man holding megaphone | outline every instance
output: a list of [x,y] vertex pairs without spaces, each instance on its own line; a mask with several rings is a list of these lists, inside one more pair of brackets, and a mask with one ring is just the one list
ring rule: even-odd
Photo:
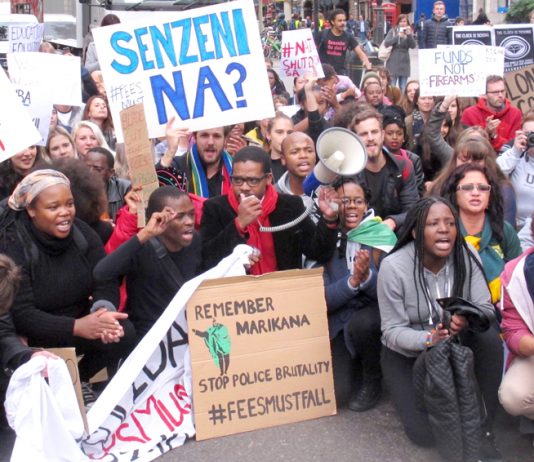
[[[316,226],[306,213],[301,197],[278,193],[271,183],[272,179],[270,156],[260,147],[248,146],[235,153],[231,185],[229,193],[207,200],[204,205],[201,227],[203,265],[206,269],[214,266],[223,258],[230,255],[236,245],[245,243],[260,251],[260,261],[251,267],[251,274],[262,274],[278,270],[297,269],[302,267],[302,254],[323,264],[330,259],[336,248],[338,217],[337,208],[331,204],[340,202],[332,188],[322,188],[319,194],[318,205],[321,216]],[[278,227],[275,233],[273,227]]]

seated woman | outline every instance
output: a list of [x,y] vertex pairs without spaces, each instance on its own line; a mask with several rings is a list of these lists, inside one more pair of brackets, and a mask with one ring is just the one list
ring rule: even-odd
[[157,189],[150,195],[147,212],[147,226],[99,262],[94,271],[95,278],[102,284],[116,282],[119,278],[126,276],[127,301],[126,310],[136,329],[138,342],[147,333],[168,305],[181,286],[199,273],[201,261],[201,250],[199,237],[194,230],[195,216],[194,206],[186,193],[172,186],[166,186]]
[[16,186],[33,168],[40,159],[40,149],[38,146],[32,145],[21,151],[10,158],[0,163],[0,199],[3,199],[11,195]]
[[370,193],[366,186],[347,176],[335,182],[334,187],[341,201],[340,214],[341,233],[337,245],[338,251],[326,265],[324,275],[330,337],[332,341],[341,334],[348,350],[353,357],[357,356],[362,365],[362,384],[353,394],[349,402],[349,409],[360,412],[370,409],[378,403],[381,393],[380,348],[380,318],[376,296],[377,264],[381,246],[378,240],[389,242],[388,251],[392,248],[396,240],[393,231],[374,217],[373,211],[368,209]]
[[471,163],[485,166],[498,180],[503,200],[504,215],[504,219],[511,224],[515,223],[516,211],[516,198],[514,190],[510,182],[505,176],[496,164],[495,153],[489,141],[484,129],[475,126],[467,128],[461,135],[452,153],[452,157],[447,162],[434,181],[425,183],[427,195],[440,195],[443,185],[451,176],[453,171],[458,167],[466,163]]
[[48,161],[60,158],[76,158],[76,152],[74,142],[69,133],[63,128],[58,126],[50,131],[48,137],[46,145],[46,154],[44,157],[46,161]]
[[520,242],[514,228],[504,220],[503,211],[503,201],[498,183],[494,175],[485,167],[473,164],[465,164],[454,170],[450,178],[443,186],[441,195],[451,202],[458,210],[460,217],[460,232],[467,242],[473,245],[479,253],[486,278],[492,297],[492,302],[496,303],[500,298],[500,276],[505,263],[515,258],[521,254]]
[[25,177],[9,198],[8,207],[0,217],[0,251],[11,257],[22,269],[22,278],[19,291],[12,306],[12,313],[18,335],[26,336],[29,346],[46,347],[75,347],[78,354],[84,354],[78,365],[84,391],[89,392],[88,380],[102,368],[107,366],[110,375],[117,366],[118,360],[129,353],[134,336],[133,327],[126,314],[114,312],[118,301],[118,287],[115,282],[99,283],[94,280],[92,275],[95,265],[105,255],[103,246],[98,236],[83,222],[75,218],[75,209],[69,181],[63,174],[53,170],[38,170]]
[[76,152],[77,156],[83,159],[88,151],[92,148],[97,147],[102,147],[110,151],[112,151],[106,141],[102,132],[97,125],[89,121],[79,121],[74,127],[72,133],[72,138],[75,144]]
[[106,97],[102,95],[93,95],[87,100],[82,117],[82,120],[93,122],[95,124],[99,127],[107,143],[111,149],[115,149],[116,140],[113,122]]
[[498,403],[497,394],[502,372],[502,345],[496,328],[491,328],[482,333],[471,331],[464,316],[454,314],[448,329],[442,325],[442,309],[435,299],[451,296],[463,297],[475,305],[494,322],[494,312],[489,293],[479,262],[460,235],[458,218],[451,204],[443,198],[430,197],[419,200],[409,212],[395,248],[382,262],[378,278],[377,290],[382,326],[382,353],[381,364],[386,386],[390,393],[407,436],[418,445],[431,446],[435,441],[427,413],[417,399],[412,375],[415,362],[421,353],[453,335],[458,335],[462,344],[471,349],[474,355],[474,372],[484,403],[486,414],[483,424],[484,434],[480,458],[501,457],[493,443],[492,426]]
[[[534,410],[531,397],[534,391],[534,253],[533,246],[519,257],[507,263],[501,277],[503,287],[502,314],[503,318],[501,326],[509,353],[507,360],[507,369],[499,390],[499,400],[507,412],[515,416],[523,416],[534,421]],[[531,233],[534,238],[534,226],[531,225]]]

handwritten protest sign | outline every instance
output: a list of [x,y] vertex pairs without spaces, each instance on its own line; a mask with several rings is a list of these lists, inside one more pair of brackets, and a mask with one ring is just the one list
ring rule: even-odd
[[0,68],[0,95],[2,95],[2,102],[0,106],[0,162],[3,162],[15,154],[36,143],[42,138],[27,111],[17,97],[15,90],[9,81],[4,71]]
[[322,269],[277,272],[259,277],[239,277],[205,281],[186,305],[193,377],[193,393],[196,428],[198,440],[287,423],[311,419],[336,413],[330,348],[322,274]]
[[[240,0],[207,7],[169,14],[166,19],[152,18],[150,14],[141,20],[94,29],[93,34],[114,120],[119,121],[119,110],[143,101],[150,138],[164,136],[166,123],[174,115],[179,123],[194,131],[203,128],[210,128],[274,116],[274,109],[265,66],[253,2],[245,0]],[[115,125],[118,142],[122,140],[122,127]]]
[[492,28],[487,26],[481,26],[472,25],[468,26],[452,27],[452,45],[481,45],[490,46],[494,45],[492,30]]
[[224,259],[214,268],[185,283],[155,324],[125,361],[88,413],[89,436],[82,442],[83,451],[92,459],[105,462],[120,461],[149,461],[174,448],[183,444],[186,438],[194,436],[195,430],[193,424],[191,407],[191,375],[185,305],[203,280],[230,276],[245,275],[244,266],[252,249],[244,244],[235,248],[232,254]]
[[512,24],[514,25],[494,26],[495,45],[505,48],[505,72],[511,72],[534,64],[534,25],[526,25]]
[[82,105],[81,96],[80,57],[34,52],[12,53],[7,55],[8,68],[11,82],[18,88],[27,91],[31,91],[33,95],[39,95],[39,100],[48,101],[54,104],[60,104],[78,106]]
[[497,47],[463,46],[448,46],[435,49],[427,49],[419,50],[419,70],[420,90],[422,96],[441,96],[449,94],[455,94],[459,96],[478,96],[485,93],[486,78],[488,74],[503,75],[504,59],[504,50]]
[[51,101],[47,100],[46,96],[41,92],[37,91],[34,94],[30,89],[15,88],[15,92],[21,102],[28,112],[35,126],[38,130],[42,138],[36,144],[40,146],[45,146],[48,136],[49,131],[51,114],[53,105]]
[[143,227],[146,225],[145,210],[148,204],[148,199],[151,193],[159,187],[157,175],[155,170],[151,143],[148,136],[144,110],[142,102],[121,111],[120,118],[124,131],[124,139],[126,155],[129,169],[130,177],[134,186],[143,186],[140,192],[144,206],[138,208],[138,227]]
[[282,32],[282,42],[280,68],[281,76],[290,77],[310,75],[314,75],[319,78],[323,78],[324,74],[312,34],[311,29],[306,28]]
[[523,68],[517,71],[505,74],[506,85],[507,89],[507,95],[512,104],[524,113],[527,110],[534,107],[534,65]]
[[35,24],[14,24],[10,25],[8,34],[9,38],[9,47],[8,49],[10,53],[25,52],[36,52],[38,50],[43,38],[44,28],[44,24],[40,23]]

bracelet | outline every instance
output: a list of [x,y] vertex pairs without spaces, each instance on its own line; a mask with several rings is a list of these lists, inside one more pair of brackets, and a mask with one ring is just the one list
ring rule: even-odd
[[437,331],[434,329],[430,330],[432,331],[427,332],[427,337],[425,343],[426,348],[428,348],[432,346],[433,345],[432,340],[432,338],[433,334]]

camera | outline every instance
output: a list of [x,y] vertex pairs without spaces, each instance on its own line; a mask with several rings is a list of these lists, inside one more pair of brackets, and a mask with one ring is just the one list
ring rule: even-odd
[[403,27],[399,28],[399,33],[405,33],[407,28],[406,27]]
[[534,147],[534,131],[530,131],[526,133],[527,139],[527,149]]

